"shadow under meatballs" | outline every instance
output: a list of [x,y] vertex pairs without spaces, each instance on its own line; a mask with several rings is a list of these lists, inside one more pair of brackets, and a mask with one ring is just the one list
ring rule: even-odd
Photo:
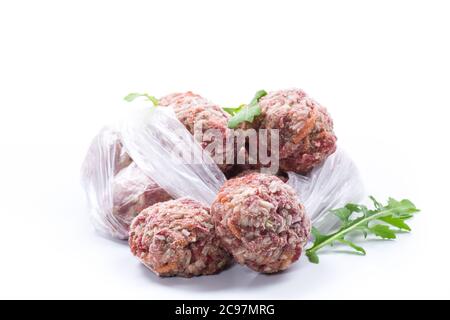
[[235,263],[235,264],[218,274],[205,276],[201,276],[189,278],[177,277],[159,277],[142,264],[139,264],[139,268],[143,276],[150,282],[165,286],[175,287],[181,289],[185,288],[193,291],[202,292],[213,292],[239,288],[252,288],[267,287],[276,284],[278,285],[283,282],[289,280],[287,275],[293,272],[301,274],[301,269],[304,268],[305,261],[301,261],[304,262],[296,264],[287,270],[273,274],[263,274],[255,272],[248,268]]

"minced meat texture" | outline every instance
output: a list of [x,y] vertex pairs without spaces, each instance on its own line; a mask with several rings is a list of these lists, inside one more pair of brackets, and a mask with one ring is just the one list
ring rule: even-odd
[[129,243],[132,253],[145,265],[159,276],[177,276],[188,277],[218,273],[229,265],[233,259],[220,246],[220,241],[216,236],[209,209],[197,201],[187,198],[182,198],[156,204],[143,211],[133,220],[130,230]]
[[211,208],[211,212],[217,233],[224,248],[231,253],[238,263],[246,265],[256,271],[264,273],[273,273],[286,269],[299,258],[310,234],[310,220],[306,215],[303,206],[298,202],[296,192],[281,180],[275,176],[258,173],[251,173],[240,177],[228,180],[220,190]]
[[280,169],[284,171],[291,171],[302,174],[310,172],[313,168],[321,163],[336,150],[336,137],[333,131],[333,122],[326,109],[307,96],[305,92],[299,89],[291,89],[271,92],[260,99],[259,104],[261,108],[261,116],[260,114],[250,126],[256,129],[279,129],[279,135],[280,139],[279,144]]

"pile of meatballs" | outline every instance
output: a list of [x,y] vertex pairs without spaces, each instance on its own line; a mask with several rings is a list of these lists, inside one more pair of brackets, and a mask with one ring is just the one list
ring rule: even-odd
[[[115,228],[109,232],[117,238],[127,239],[132,253],[147,267],[159,276],[176,276],[187,277],[216,274],[236,262],[262,273],[275,273],[286,269],[299,258],[310,236],[311,222],[294,189],[286,183],[287,171],[306,175],[336,150],[336,137],[333,131],[333,122],[326,110],[299,88],[270,92],[259,100],[261,112],[252,123],[242,123],[240,128],[265,129],[279,129],[279,172],[274,175],[259,172],[263,164],[217,164],[220,169],[228,179],[219,191],[211,207],[190,198],[175,199],[140,170],[127,153],[118,133],[109,132],[111,145],[114,151],[113,194],[112,214],[104,219],[113,219]],[[177,118],[192,135],[196,123],[201,122],[204,130],[212,129],[220,130],[224,139],[233,133],[227,124],[231,116],[219,106],[192,92],[170,94],[159,99],[158,107],[169,107],[173,109]],[[197,141],[205,149],[213,141]]]

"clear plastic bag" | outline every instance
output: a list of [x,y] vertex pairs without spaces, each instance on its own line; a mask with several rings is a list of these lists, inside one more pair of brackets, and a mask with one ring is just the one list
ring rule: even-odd
[[113,216],[120,224],[120,238],[128,238],[128,231],[132,221],[137,214],[146,208],[156,203],[171,200],[171,196],[153,180],[148,176],[134,162],[117,173],[112,182],[112,192],[113,206],[112,210]]
[[131,118],[123,122],[120,130],[124,144],[131,157],[141,169],[171,195],[175,198],[188,196],[194,199],[209,205],[213,202],[218,191],[225,181],[225,176],[211,157],[195,140],[191,134],[176,117],[172,109],[167,107],[158,107],[149,109],[143,109],[133,114]]
[[85,158],[82,168],[82,184],[86,192],[89,206],[93,223],[96,229],[118,238],[122,238],[127,237],[119,220],[113,213],[113,200],[114,196],[113,187],[114,179],[115,175],[130,164],[131,160],[124,150],[120,140],[118,132],[109,127],[104,127],[93,140]]
[[339,222],[338,218],[329,211],[341,207],[350,202],[358,203],[364,197],[365,192],[363,183],[357,167],[345,151],[338,147],[337,151],[333,154],[323,163],[319,166],[315,168],[306,176],[302,176],[292,172],[288,172],[289,178],[287,183],[293,187],[297,192],[300,201],[305,207],[306,212],[310,217],[315,227],[325,233],[333,229]]
[[88,203],[95,228],[104,234],[121,239],[127,239],[130,222],[140,211],[157,202],[187,196],[210,205],[221,186],[225,181],[225,177],[209,155],[201,147],[194,138],[177,119],[171,108],[150,108],[146,105],[141,108],[137,106],[128,112],[123,120],[113,126],[104,128],[93,140],[82,167],[82,183],[88,198]]

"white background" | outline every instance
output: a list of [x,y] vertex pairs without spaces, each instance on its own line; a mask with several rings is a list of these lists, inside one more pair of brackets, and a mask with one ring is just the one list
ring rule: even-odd
[[[19,1],[1,1],[0,8],[0,227],[0,298],[251,298],[345,298],[450,298],[449,199],[450,22],[448,1],[219,1]],[[309,264],[304,258],[287,272],[271,276],[260,275],[238,266],[217,276],[188,279],[159,279],[139,264],[125,244],[100,237],[90,225],[84,194],[79,182],[79,169],[91,139],[101,126],[105,124],[124,95],[133,91],[144,91],[159,96],[175,91],[193,90],[222,105],[235,105],[248,101],[257,89],[275,90],[299,86],[331,111],[340,144],[346,148],[360,167],[368,192],[383,200],[389,196],[412,199],[423,212],[411,222],[414,231],[393,242],[371,241],[363,244],[369,254],[365,257],[338,253],[323,254],[319,265]]]

